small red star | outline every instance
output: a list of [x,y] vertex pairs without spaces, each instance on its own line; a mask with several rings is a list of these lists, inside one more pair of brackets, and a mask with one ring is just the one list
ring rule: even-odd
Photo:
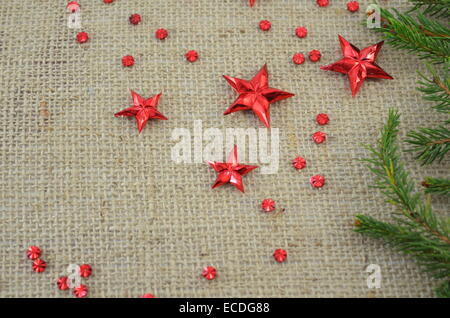
[[235,101],[224,113],[224,115],[243,110],[252,110],[264,124],[268,129],[270,126],[270,104],[294,96],[294,94],[286,92],[273,88],[268,87],[268,74],[267,67],[265,64],[258,73],[249,81],[224,75],[224,77],[232,87],[239,95]]
[[252,7],[253,7],[256,2],[256,0],[249,0],[249,6]]
[[384,41],[360,50],[339,35],[340,44],[344,57],[340,60],[332,64],[326,66],[322,66],[321,69],[347,74],[350,82],[350,86],[353,96],[355,96],[366,78],[373,78],[394,79],[376,64],[375,61]]
[[213,161],[208,161],[208,163],[218,174],[217,178],[215,182],[211,188],[215,188],[223,185],[227,183],[231,183],[238,189],[242,192],[244,192],[244,188],[242,180],[242,176],[259,167],[257,166],[238,164],[237,146],[235,144],[226,162],[225,163],[221,163]]
[[140,133],[147,123],[148,120],[152,118],[162,120],[167,120],[167,118],[157,110],[157,106],[161,93],[147,99],[142,98],[142,97],[133,91],[131,91],[132,96],[134,105],[119,112],[115,114],[115,117],[123,116],[128,117],[135,117],[137,121],[137,127]]

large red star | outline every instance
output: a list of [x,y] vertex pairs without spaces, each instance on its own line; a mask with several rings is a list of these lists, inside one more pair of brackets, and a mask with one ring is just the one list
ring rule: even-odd
[[394,79],[376,64],[375,61],[384,41],[360,50],[339,35],[340,44],[344,57],[340,60],[332,64],[326,66],[322,66],[321,69],[347,74],[350,82],[350,86],[353,96],[355,96],[366,78],[373,78]]
[[253,7],[256,1],[257,0],[249,0],[249,3],[250,7]]
[[115,114],[115,117],[123,116],[128,117],[135,117],[137,121],[137,127],[140,133],[147,123],[148,120],[152,118],[162,120],[167,120],[167,118],[157,110],[157,106],[161,93],[147,99],[142,98],[142,97],[133,91],[131,91],[132,96],[134,105],[119,112]]
[[215,188],[223,185],[227,183],[231,183],[238,189],[242,192],[244,192],[244,188],[242,180],[242,176],[259,167],[257,166],[238,164],[237,146],[235,144],[226,162],[225,163],[221,163],[213,161],[208,161],[208,163],[218,174],[217,178],[215,182],[211,188]]
[[267,67],[265,64],[258,73],[249,81],[224,75],[224,77],[232,87],[239,95],[235,101],[224,113],[225,115],[242,110],[252,110],[264,124],[266,127],[270,127],[270,104],[293,96],[294,94],[286,92],[273,88],[268,87],[268,74]]

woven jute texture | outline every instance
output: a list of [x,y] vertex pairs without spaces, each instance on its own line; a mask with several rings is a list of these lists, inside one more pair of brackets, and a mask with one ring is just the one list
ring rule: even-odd
[[[346,76],[318,69],[341,58],[338,33],[360,48],[379,42],[380,38],[360,23],[368,3],[362,0],[360,13],[348,13],[344,1],[334,0],[328,8],[320,8],[311,0],[259,0],[252,10],[245,0],[117,0],[107,6],[100,0],[82,1],[82,30],[90,33],[90,42],[80,45],[74,40],[78,30],[67,28],[66,0],[0,1],[0,137],[0,297],[74,297],[55,288],[56,277],[66,274],[67,264],[91,263],[94,274],[85,281],[92,297],[137,297],[147,292],[163,297],[433,297],[433,282],[413,261],[376,241],[352,232],[353,216],[360,213],[388,219],[392,210],[377,191],[368,189],[375,179],[358,160],[368,154],[360,144],[374,143],[391,106],[402,113],[401,137],[411,128],[436,124],[440,119],[415,89],[421,62],[413,56],[384,45],[377,61],[395,80],[367,80],[356,98],[351,97]],[[244,177],[245,194],[230,186],[210,190],[217,174],[204,163],[175,163],[170,156],[176,142],[171,137],[175,128],[186,128],[193,134],[194,120],[202,120],[203,129],[216,128],[224,134],[226,128],[265,128],[251,111],[222,116],[236,96],[221,75],[250,79],[267,62],[271,86],[297,94],[293,98],[271,105],[272,127],[280,130],[279,168],[277,174],[262,174],[257,169]],[[162,91],[159,109],[169,121],[152,120],[139,135],[134,121],[112,115],[131,104],[130,88],[147,98]],[[423,176],[448,176],[449,161],[421,168],[410,153],[402,155],[418,184]],[[43,274],[34,273],[24,251],[32,243],[41,247],[48,266]],[[295,52],[307,53],[316,48],[323,53],[322,61],[295,66],[290,59]],[[367,288],[365,267],[370,264],[379,264],[382,276],[381,289]],[[261,212],[259,203],[269,196],[286,212],[276,215]],[[326,187],[314,190],[309,184],[309,176],[320,173],[326,177]],[[209,281],[200,276],[202,267],[213,264],[218,270],[217,280]],[[279,265],[271,256],[276,248],[285,248],[289,254],[287,262]],[[289,162],[299,154],[308,160],[307,169],[295,171]],[[330,136],[325,144],[315,145],[309,137],[320,129]],[[320,112],[327,112],[332,120],[328,126],[318,127],[313,118]],[[170,36],[162,42],[153,38],[156,28],[168,28]],[[198,50],[201,59],[189,64],[183,56],[190,49]],[[133,68],[122,68],[121,57],[130,54],[137,59]],[[303,24],[310,30],[306,39],[295,38],[294,29]],[[258,30],[258,22],[269,18],[273,26],[269,33]],[[127,21],[131,13],[141,13],[143,21],[135,27]],[[380,4],[405,9],[408,1],[384,1]],[[434,208],[445,213],[448,201],[434,198]]]

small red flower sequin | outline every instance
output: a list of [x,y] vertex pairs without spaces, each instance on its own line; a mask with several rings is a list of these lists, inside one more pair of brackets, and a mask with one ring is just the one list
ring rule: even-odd
[[305,38],[307,35],[308,31],[306,27],[298,27],[295,29],[295,33],[297,37],[301,38]]
[[294,64],[299,65],[304,63],[305,59],[304,55],[301,53],[295,53],[292,58],[292,60]]
[[271,212],[275,210],[275,201],[271,199],[264,199],[261,204],[261,207],[263,211],[267,212]]
[[160,40],[164,40],[168,35],[168,31],[165,29],[161,28],[161,29],[156,30],[155,35],[156,38]]
[[132,14],[129,18],[129,22],[134,25],[136,25],[140,23],[141,21],[141,16],[138,14]]
[[105,4],[109,4],[113,2],[115,0],[104,0],[103,1]]
[[292,164],[295,169],[300,170],[305,168],[306,166],[306,160],[302,157],[296,157],[296,158],[292,160]]
[[67,284],[68,278],[69,277],[63,276],[61,277],[59,277],[57,281],[57,285],[58,289],[62,290],[66,290],[69,289],[68,282]]
[[76,37],[76,40],[80,43],[84,43],[88,41],[89,39],[88,33],[84,32],[79,32]]
[[78,298],[83,298],[87,296],[88,294],[88,287],[86,285],[80,284],[80,285],[74,288],[73,290],[73,294]]
[[312,136],[313,141],[317,144],[321,144],[321,143],[325,142],[327,137],[325,133],[320,131],[316,131]]
[[155,298],[155,296],[153,294],[147,293],[143,295],[139,298]]
[[216,271],[215,267],[211,266],[205,266],[202,271],[202,275],[205,279],[210,280],[212,280],[216,278],[217,271]]
[[283,249],[278,249],[274,251],[273,256],[275,260],[279,263],[281,263],[285,261],[287,257],[287,252]]
[[80,272],[80,276],[84,278],[85,278],[89,277],[92,273],[92,267],[88,264],[83,264],[79,266]]
[[351,12],[355,12],[359,10],[359,3],[356,1],[351,1],[347,3],[347,10]]
[[71,1],[67,4],[66,8],[69,12],[74,13],[80,9],[80,4],[76,1]]
[[316,116],[316,120],[317,124],[321,125],[325,125],[329,123],[329,117],[328,115],[324,113],[321,113]]
[[41,249],[39,247],[35,246],[29,246],[26,252],[27,257],[31,260],[34,260],[40,257],[41,255]]
[[261,20],[259,24],[259,28],[263,31],[269,31],[271,27],[271,22],[267,20]]
[[329,5],[329,0],[316,0],[316,3],[321,7],[325,7]]
[[127,55],[129,56],[123,56],[122,59],[122,65],[125,67],[130,67],[134,65],[135,61],[133,56]]
[[190,63],[197,61],[199,56],[197,52],[195,50],[192,50],[188,51],[185,55],[185,59],[186,57],[187,61],[192,62]]
[[321,52],[318,50],[313,50],[309,52],[309,57],[310,61],[315,62],[319,61],[321,58]]
[[325,179],[324,176],[320,175],[315,175],[310,178],[310,183],[313,187],[318,188],[319,188],[323,187],[325,183]]
[[46,268],[46,262],[38,258],[33,261],[32,266],[33,271],[37,272],[38,273],[44,272]]

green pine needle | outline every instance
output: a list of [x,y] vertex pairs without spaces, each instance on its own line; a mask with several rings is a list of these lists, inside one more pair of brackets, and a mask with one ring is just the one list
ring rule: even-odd
[[450,150],[450,130],[442,125],[436,128],[421,128],[415,131],[410,131],[407,136],[406,142],[410,143],[412,146],[408,151],[418,152],[416,158],[421,161],[423,165],[431,163],[436,160],[441,161]]
[[425,193],[430,194],[438,194],[443,195],[450,196],[450,180],[448,179],[444,179],[428,177],[425,180],[422,184],[425,188]]
[[409,0],[416,6],[410,11],[421,9],[423,9],[423,13],[431,16],[440,17],[448,17],[450,13],[450,0]]

